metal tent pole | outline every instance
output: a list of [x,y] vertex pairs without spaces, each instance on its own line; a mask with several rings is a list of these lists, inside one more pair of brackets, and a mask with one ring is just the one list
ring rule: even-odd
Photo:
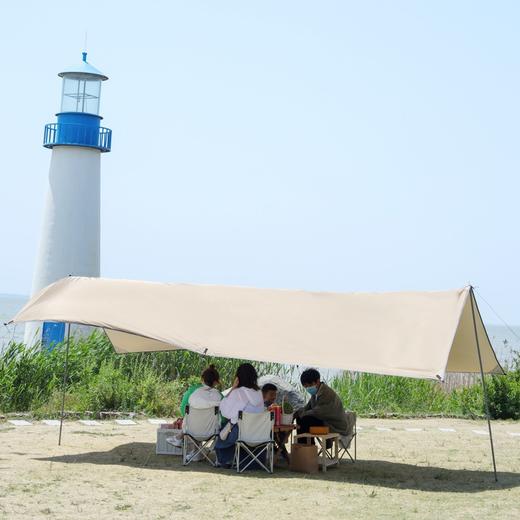
[[495,482],[498,482],[493,440],[490,418],[489,403],[486,383],[485,381],[482,360],[478,335],[475,316],[474,290],[472,286],[470,286],[470,292],[472,316],[478,356],[479,362],[485,409],[487,420],[490,442],[493,466]]
[[68,363],[70,340],[70,322],[67,325],[67,336],[66,353],[64,369],[62,395],[62,401],[60,423],[59,436],[59,440],[58,445],[61,446],[62,431],[64,415],[64,411],[66,390],[66,384],[68,373]]

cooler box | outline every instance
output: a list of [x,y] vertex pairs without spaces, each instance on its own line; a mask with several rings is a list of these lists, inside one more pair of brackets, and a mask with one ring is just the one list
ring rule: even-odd
[[179,429],[175,429],[167,427],[169,425],[162,425],[157,430],[156,455],[182,455],[182,448],[173,446],[166,442],[166,438],[176,436],[183,431]]

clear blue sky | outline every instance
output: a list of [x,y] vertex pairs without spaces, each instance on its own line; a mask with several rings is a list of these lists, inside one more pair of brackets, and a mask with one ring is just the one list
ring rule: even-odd
[[101,109],[105,125],[113,129],[113,152],[102,157],[102,276],[122,278],[343,291],[433,290],[463,286],[470,280],[511,324],[520,324],[519,240],[518,236],[520,83],[520,4],[516,2],[440,1],[346,2],[265,1],[119,2],[19,2],[3,4],[0,22],[2,124],[0,128],[1,216],[0,292],[29,294],[43,206],[50,152],[41,146],[44,123],[53,122],[60,96],[59,70],[79,61],[86,29],[90,62],[111,77],[103,86]]

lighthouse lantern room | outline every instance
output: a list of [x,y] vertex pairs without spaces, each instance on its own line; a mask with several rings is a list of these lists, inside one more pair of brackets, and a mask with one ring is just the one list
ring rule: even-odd
[[78,67],[72,67],[60,73],[59,76],[63,78],[61,106],[61,113],[66,112],[80,112],[98,115],[99,111],[99,103],[101,88],[101,82],[109,79],[92,66],[86,62],[86,54],[84,51],[82,64]]

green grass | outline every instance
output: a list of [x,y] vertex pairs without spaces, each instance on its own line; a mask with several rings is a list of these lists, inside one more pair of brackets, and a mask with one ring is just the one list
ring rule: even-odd
[[438,415],[476,417],[483,415],[483,403],[481,385],[476,385],[468,388],[458,389],[449,393],[444,391],[439,383],[433,381],[392,376],[384,376],[372,374],[359,374],[345,373],[331,381],[332,385],[349,408],[361,415],[387,416],[388,415],[417,416]]
[[[72,412],[98,414],[102,411],[118,411],[142,413],[159,416],[171,416],[179,413],[180,398],[191,382],[199,382],[202,371],[213,362],[220,372],[223,389],[231,386],[237,368],[243,360],[207,357],[188,351],[177,351],[157,353],[116,354],[105,335],[97,332],[86,339],[71,340],[69,354],[67,386],[65,409]],[[19,343],[11,343],[0,357],[0,413],[31,411],[36,416],[55,417],[61,408],[62,390],[66,344],[59,344],[51,351],[42,351],[39,346],[29,347]],[[254,363],[260,373],[273,373],[289,375],[290,369],[281,365],[266,363]]]
[[[207,357],[188,351],[177,351],[157,353],[116,354],[105,335],[97,332],[86,339],[71,340],[65,409],[81,415],[98,415],[103,411],[135,412],[158,416],[173,416],[179,413],[180,398],[190,384],[199,381],[201,372],[212,362],[220,372],[223,388],[231,387],[237,367],[243,360]],[[480,384],[446,393],[438,382],[425,380],[368,374],[354,374],[346,372],[331,382],[347,407],[361,415],[385,416],[390,414],[413,416],[436,415],[479,417],[484,414],[482,392]],[[19,412],[30,412],[36,417],[56,417],[61,409],[62,387],[65,356],[65,344],[58,345],[51,351],[42,351],[38,345],[30,348],[18,343],[11,343],[0,357],[0,413]],[[504,376],[487,377],[492,417],[520,419],[520,355]],[[272,363],[255,363],[259,374],[275,373],[290,379],[295,368]]]
[[[482,386],[480,382],[469,387],[459,388],[447,393],[437,381],[370,374],[352,373],[346,372],[332,381],[332,385],[349,408],[361,415],[384,416],[392,415],[411,416],[426,416],[437,415],[475,418],[485,416],[485,411]],[[520,419],[520,355],[516,353],[510,366],[506,368],[506,375],[496,376],[486,376],[486,383],[488,391],[490,415],[496,419]]]

